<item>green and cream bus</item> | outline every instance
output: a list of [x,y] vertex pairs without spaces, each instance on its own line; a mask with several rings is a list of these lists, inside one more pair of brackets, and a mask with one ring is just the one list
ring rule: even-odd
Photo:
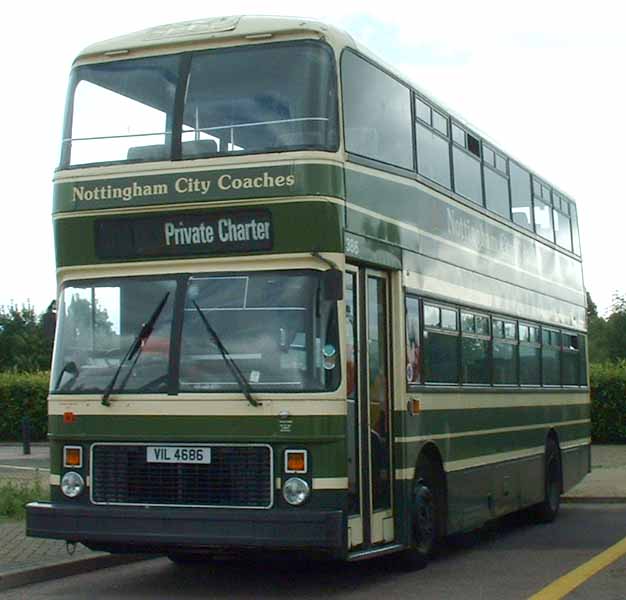
[[28,505],[27,534],[78,542],[97,550],[165,553],[176,561],[222,553],[286,550],[353,560],[397,551],[421,565],[443,537],[528,506],[544,521],[556,517],[560,495],[588,473],[590,436],[585,309],[576,206],[572,200],[377,59],[345,33],[324,24],[300,19],[229,17],[162,26],[98,43],[79,54],[71,72],[60,166],[55,175],[53,209],[58,285],[58,319],[49,399],[50,502]]

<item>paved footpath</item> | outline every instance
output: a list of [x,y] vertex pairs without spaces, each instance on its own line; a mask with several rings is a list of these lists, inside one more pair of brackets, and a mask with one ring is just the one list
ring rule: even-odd
[[[0,520],[0,591],[20,585],[127,562],[138,559],[131,556],[112,556],[105,553],[92,552],[80,544],[76,545],[73,557],[67,553],[65,541],[60,541],[26,537],[24,533],[25,523],[21,521]],[[592,472],[579,484],[563,497],[564,502],[626,502],[626,445],[620,446],[592,446]],[[0,444],[0,484],[10,481],[17,485],[34,481],[38,479],[47,487],[49,461],[48,448],[46,444],[33,445],[30,456],[23,456],[21,446]]]
[[51,540],[40,538],[30,538],[25,536],[24,531],[25,525],[24,521],[7,521],[0,524],[0,586],[4,576],[27,569],[76,560],[104,554],[93,552],[80,544],[76,545],[74,555],[70,556],[66,550],[66,542],[59,540]]
[[[17,586],[103,567],[133,561],[134,557],[114,556],[104,553],[94,552],[78,543],[73,549],[73,554],[68,553],[65,541],[26,537],[25,532],[25,522],[21,520],[12,520],[0,518],[0,591]],[[24,455],[22,446],[13,444],[0,444],[0,485],[9,483],[16,486],[32,485],[38,480],[43,490],[47,490],[49,475],[49,451],[47,443],[31,445],[31,455]]]
[[626,502],[626,445],[593,445],[592,450],[592,472],[585,477],[578,485],[573,488],[563,497],[563,501],[580,502],[591,500],[597,502],[604,499],[609,502]]

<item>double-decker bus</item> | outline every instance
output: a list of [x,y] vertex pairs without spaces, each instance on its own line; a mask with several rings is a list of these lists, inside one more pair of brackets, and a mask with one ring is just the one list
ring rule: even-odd
[[583,283],[576,206],[572,200],[377,59],[345,33],[321,23],[298,19],[227,17],[157,27],[92,45],[78,56],[71,72],[60,166],[55,176],[53,210],[58,280],[58,320],[49,395],[50,501],[27,506],[27,534],[79,542],[97,550],[165,553],[177,562],[221,553],[286,550],[353,560],[394,552],[422,565],[444,537],[528,506],[544,521],[557,516],[560,495],[589,472],[590,432]]

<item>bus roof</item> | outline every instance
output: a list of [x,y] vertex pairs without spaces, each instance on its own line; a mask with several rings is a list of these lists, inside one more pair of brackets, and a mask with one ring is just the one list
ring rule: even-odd
[[290,17],[255,16],[229,16],[202,19],[157,26],[95,43],[84,49],[77,57],[77,62],[87,58],[122,56],[134,50],[166,48],[226,42],[233,40],[250,41],[259,41],[279,36],[288,36],[299,35],[305,37],[315,37],[328,39],[334,45],[347,45],[356,46],[353,38],[346,33],[334,27],[321,22],[302,18]]

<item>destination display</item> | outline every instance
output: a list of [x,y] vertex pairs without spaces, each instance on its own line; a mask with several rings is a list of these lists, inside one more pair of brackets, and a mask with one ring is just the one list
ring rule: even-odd
[[95,225],[95,244],[97,257],[104,260],[131,258],[223,254],[272,250],[273,244],[273,235],[271,213],[266,210],[248,210],[217,213],[190,213],[153,217],[96,220]]

